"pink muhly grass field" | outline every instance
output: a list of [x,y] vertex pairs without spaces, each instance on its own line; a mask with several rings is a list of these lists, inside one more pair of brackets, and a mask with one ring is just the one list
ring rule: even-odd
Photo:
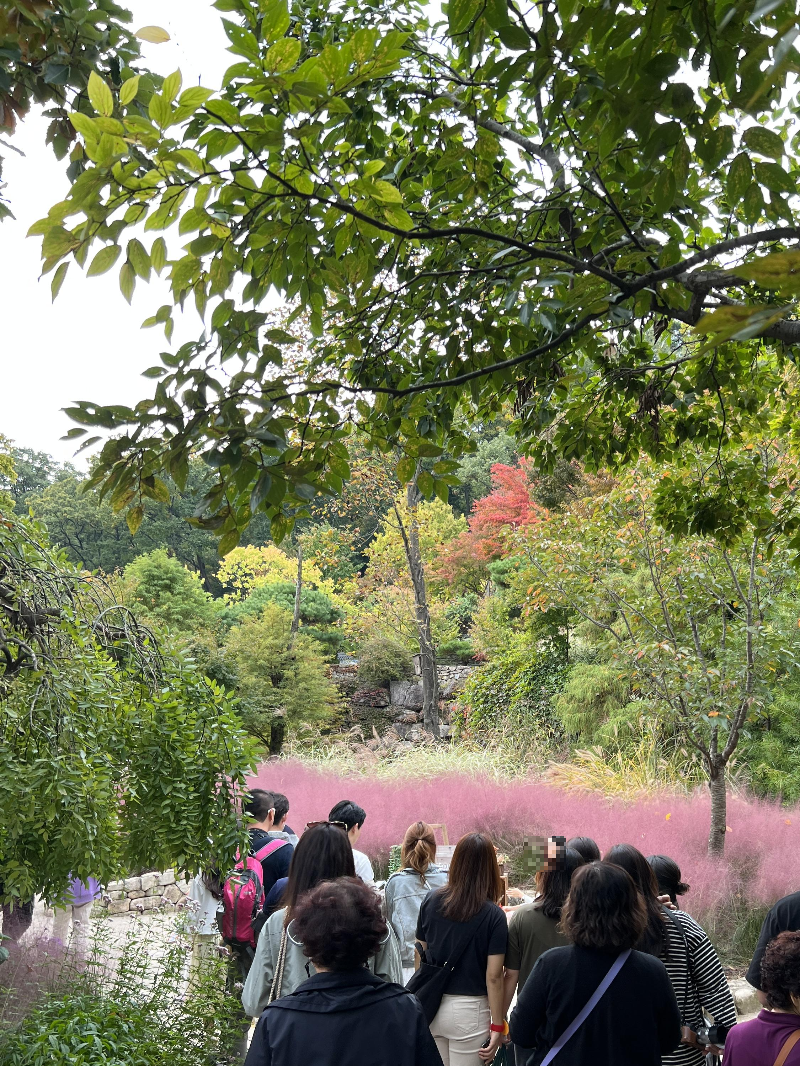
[[451,844],[467,831],[486,831],[498,842],[513,846],[534,835],[594,836],[603,852],[615,843],[631,843],[645,854],[667,854],[678,862],[692,890],[681,902],[690,913],[706,916],[739,899],[746,907],[767,906],[784,894],[800,889],[800,808],[789,809],[764,801],[729,796],[726,853],[722,862],[709,859],[706,852],[709,823],[709,798],[702,790],[692,796],[667,794],[627,803],[587,794],[567,793],[541,782],[518,779],[505,784],[477,776],[455,773],[434,778],[378,779],[321,772],[298,761],[288,760],[262,764],[256,779],[258,786],[286,793],[291,805],[289,823],[299,833],[307,821],[325,818],[336,801],[349,798],[363,807],[368,817],[357,846],[384,865],[391,845],[400,843],[407,827],[418,819],[447,825]]

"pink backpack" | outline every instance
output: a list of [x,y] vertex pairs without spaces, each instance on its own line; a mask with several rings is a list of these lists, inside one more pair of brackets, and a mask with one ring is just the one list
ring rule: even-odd
[[241,859],[237,850],[237,860],[233,871],[226,880],[223,889],[223,939],[229,943],[256,946],[257,933],[254,924],[261,913],[265,898],[262,861],[289,842],[284,839],[272,839],[256,852]]

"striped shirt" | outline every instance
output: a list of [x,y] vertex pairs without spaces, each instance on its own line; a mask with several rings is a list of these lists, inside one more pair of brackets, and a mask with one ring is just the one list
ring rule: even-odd
[[[701,1027],[703,1010],[716,1023],[729,1026],[735,1025],[737,1019],[735,1003],[716,952],[703,928],[684,911],[672,911],[666,922],[668,957],[661,956],[677,999],[682,1025],[689,1025],[695,1032]],[[701,1050],[682,1044],[678,1050],[661,1058],[663,1066],[704,1066],[705,1058]]]

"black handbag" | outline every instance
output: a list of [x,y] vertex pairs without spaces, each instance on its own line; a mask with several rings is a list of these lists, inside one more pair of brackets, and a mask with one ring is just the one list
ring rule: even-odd
[[485,920],[485,916],[477,926],[465,936],[456,950],[443,965],[432,963],[423,958],[419,967],[406,984],[406,988],[415,995],[421,1004],[428,1024],[432,1022],[438,1011],[454,971],[466,949]]

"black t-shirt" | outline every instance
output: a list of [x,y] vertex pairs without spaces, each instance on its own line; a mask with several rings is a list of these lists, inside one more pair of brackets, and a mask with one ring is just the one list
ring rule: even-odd
[[[278,880],[287,876],[294,848],[290,842],[284,842],[282,846],[273,851],[261,864],[263,873],[263,886],[267,895]],[[274,838],[268,833],[259,829],[251,828],[249,832],[252,853],[254,854]]]
[[757,989],[762,990],[761,975],[761,962],[765,951],[770,941],[783,931],[800,931],[800,892],[796,892],[779,900],[768,913],[763,923],[760,936],[749,968],[746,974],[746,980]]
[[416,931],[417,940],[427,943],[426,959],[437,965],[443,965],[461,948],[465,939],[469,941],[448,984],[446,993],[450,995],[483,996],[487,994],[486,976],[487,960],[490,955],[505,955],[508,939],[508,926],[505,914],[496,904],[487,901],[473,918],[464,923],[448,920],[441,912],[441,891],[434,891],[426,897],[421,906]]

